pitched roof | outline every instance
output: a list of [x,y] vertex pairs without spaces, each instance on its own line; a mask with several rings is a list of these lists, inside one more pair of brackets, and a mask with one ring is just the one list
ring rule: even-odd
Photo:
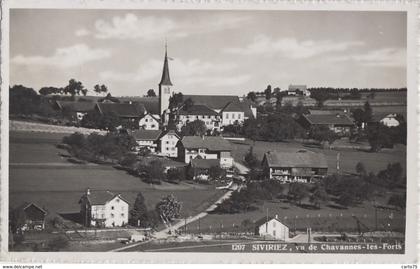
[[209,150],[216,151],[232,151],[231,146],[229,142],[221,137],[217,136],[206,136],[202,137],[198,136],[184,136],[181,142],[185,149],[186,148],[191,148],[196,149],[201,148],[205,148]]
[[240,102],[232,101],[234,102],[229,102],[222,110],[222,111],[231,112],[240,112],[244,111],[243,107]]
[[118,115],[120,117],[141,117],[143,116],[145,112],[145,108],[143,104],[138,104],[116,103],[97,103],[97,106],[102,114],[109,113],[114,113]]
[[92,102],[88,102],[72,101],[58,101],[57,99],[56,103],[57,105],[60,109],[64,109],[75,112],[87,112],[93,110],[96,104],[97,103]]
[[168,62],[167,51],[165,48],[165,55],[163,68],[161,80],[159,84],[160,85],[168,85],[172,86],[172,83],[170,79],[169,72],[169,67]]
[[324,154],[320,153],[316,153],[311,151],[305,150],[300,150],[296,152],[279,152],[273,151],[265,153],[264,157],[267,161],[268,165],[271,167],[277,167],[300,168],[329,168]]
[[169,130],[161,134],[161,138],[162,137],[166,135],[173,135],[179,138],[178,139],[181,137],[177,134],[177,132],[173,130]]
[[205,105],[210,108],[212,109],[221,110],[226,104],[230,102],[237,101],[239,102],[239,98],[238,96],[226,95],[184,95],[183,99],[186,100],[189,98],[192,100],[195,105]]
[[16,210],[22,210],[24,211],[31,206],[32,206],[41,212],[45,215],[48,213],[42,208],[36,204],[32,202],[25,202],[27,201],[24,202],[17,207],[16,206]]
[[299,90],[303,91],[307,89],[307,86],[305,85],[291,85],[293,84],[289,85],[288,90],[288,91],[292,91]]
[[352,120],[346,115],[338,114],[309,114],[307,115],[303,115],[310,124],[315,125],[329,124],[336,125],[342,125],[353,126],[354,124]]
[[282,222],[278,219],[272,216],[268,216],[268,219],[267,216],[261,218],[256,221],[255,222],[255,226],[258,227],[264,224],[269,221],[274,220],[272,219],[276,220],[282,224],[286,226],[289,226],[287,225],[286,224]]
[[145,113],[143,117],[140,118],[145,118],[147,116],[151,117],[153,119],[158,122],[160,122],[160,119],[158,118],[154,115],[150,113],[146,113],[146,115]]
[[346,113],[342,110],[329,110],[313,109],[308,109],[309,113],[309,114],[316,115],[333,115],[340,114],[344,114]]
[[87,198],[90,204],[93,205],[101,205],[105,204],[109,201],[110,201],[115,198],[113,197],[119,196],[119,198],[123,200],[127,203],[128,203],[125,199],[118,194],[115,194],[109,191],[93,191],[91,190],[89,194],[86,193],[82,196],[82,200],[84,198]]
[[129,133],[136,139],[134,140],[150,140],[154,141],[158,139],[160,136],[162,132],[161,130],[134,130]]
[[191,166],[194,168],[205,169],[209,169],[212,167],[216,166],[220,167],[220,163],[218,159],[200,159],[196,158],[191,160]]
[[218,113],[208,107],[204,105],[193,105],[187,110],[180,109],[178,112],[180,115],[218,115]]

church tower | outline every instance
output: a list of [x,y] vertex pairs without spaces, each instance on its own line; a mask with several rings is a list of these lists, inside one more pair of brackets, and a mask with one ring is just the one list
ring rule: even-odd
[[163,114],[169,107],[169,98],[171,97],[172,93],[172,87],[173,85],[170,79],[167,52],[167,44],[165,44],[165,55],[163,68],[161,80],[159,84],[159,97],[160,115],[163,116]]

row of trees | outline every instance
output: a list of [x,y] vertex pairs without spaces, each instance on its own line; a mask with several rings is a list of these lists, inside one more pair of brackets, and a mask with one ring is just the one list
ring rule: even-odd
[[148,210],[145,201],[143,194],[140,191],[137,195],[133,208],[130,211],[130,216],[129,221],[130,225],[139,227],[148,228],[156,228],[158,224],[162,222],[166,224],[169,224],[179,217],[182,207],[182,203],[172,194],[165,196],[158,202],[153,210]]

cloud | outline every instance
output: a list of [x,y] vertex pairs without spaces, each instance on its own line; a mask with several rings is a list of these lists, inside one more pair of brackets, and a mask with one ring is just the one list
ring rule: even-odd
[[81,37],[90,35],[90,31],[84,28],[83,28],[76,30],[75,33],[76,36]]
[[123,40],[128,39],[135,39],[152,40],[161,38],[172,34],[170,33],[177,27],[173,21],[166,18],[159,18],[151,16],[138,18],[135,14],[128,13],[123,17],[114,16],[111,22],[103,20],[97,20],[95,23],[95,37],[99,39],[119,39]]
[[84,64],[88,62],[99,60],[110,57],[111,55],[110,51],[103,49],[90,49],[87,45],[83,44],[76,44],[70,47],[60,48],[56,49],[53,55],[49,56],[26,56],[19,54],[12,58],[11,61],[12,64],[23,65],[51,66],[64,68],[78,66]]
[[[239,75],[235,76],[229,73],[237,68],[237,65],[230,63],[221,64],[219,63],[204,62],[197,59],[193,59],[188,61],[176,60],[170,62],[170,74],[172,82],[179,87],[186,86],[195,86],[204,85],[207,87],[232,86],[243,83],[249,80],[251,76],[245,75]],[[157,85],[161,75],[163,64],[161,60],[152,59],[148,61],[137,69],[135,72],[130,72],[124,73],[112,71],[105,71],[100,74],[100,78],[106,81],[119,82],[125,82],[130,81],[138,83],[154,80]]]
[[258,55],[267,54],[265,55],[279,54],[283,57],[294,59],[301,59],[308,58],[330,52],[338,52],[345,51],[353,47],[363,45],[364,43],[359,41],[339,42],[334,42],[330,40],[322,40],[318,41],[312,40],[299,41],[293,38],[282,38],[275,40],[264,35],[260,35],[255,38],[253,42],[242,48],[228,48],[223,51],[227,53],[243,55]]
[[329,59],[332,62],[340,62],[351,61],[365,66],[378,67],[406,67],[406,50],[402,48],[381,48],[383,49],[374,50],[361,54],[348,55],[333,57]]
[[94,27],[95,29],[94,36],[99,39],[117,39],[121,40],[138,39],[147,41],[159,39],[163,39],[165,37],[177,38],[184,37],[194,34],[202,34],[206,32],[212,32],[235,28],[238,27],[243,27],[244,23],[250,20],[250,17],[246,16],[237,16],[233,17],[229,16],[215,15],[211,18],[207,18],[206,20],[198,20],[193,23],[187,22],[180,20],[175,22],[175,21],[165,17],[145,16],[141,17],[131,13],[128,13],[123,16],[115,16],[109,21],[103,20],[101,19],[96,21]]

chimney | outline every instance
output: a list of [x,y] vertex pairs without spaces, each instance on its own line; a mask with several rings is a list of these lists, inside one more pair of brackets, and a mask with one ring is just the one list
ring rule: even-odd
[[90,190],[91,189],[87,188],[86,193],[86,195],[90,195]]
[[275,218],[276,219],[278,219],[278,215],[276,213]]

